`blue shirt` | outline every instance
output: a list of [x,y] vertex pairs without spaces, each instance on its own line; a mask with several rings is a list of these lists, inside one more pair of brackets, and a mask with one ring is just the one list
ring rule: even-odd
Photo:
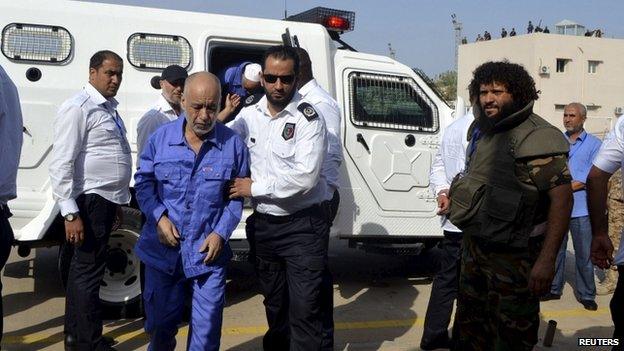
[[[246,146],[236,133],[218,122],[207,137],[197,155],[191,148],[184,137],[185,117],[183,113],[178,119],[161,127],[149,138],[139,159],[139,168],[135,176],[135,187],[140,208],[147,218],[135,250],[138,256],[144,263],[169,274],[174,274],[180,257],[185,275],[191,278],[211,271],[214,267],[226,264],[232,255],[227,241],[239,222],[242,214],[243,199],[228,200],[228,183],[232,178],[249,176],[248,153]],[[170,247],[159,242],[156,229],[158,221],[165,212],[177,229],[181,237],[179,247]],[[209,265],[203,263],[206,253],[199,252],[201,246],[206,237],[213,232],[222,237],[225,243],[223,250],[218,258]]]
[[[592,166],[592,163],[599,150],[602,142],[596,137],[584,131],[573,141],[569,140],[569,135],[566,131],[566,135],[570,143],[570,148],[568,165],[572,176],[573,181],[577,181],[586,184],[588,174]],[[585,189],[573,192],[574,200],[574,204],[571,218],[588,216],[587,197]]]
[[239,95],[243,99],[249,94],[242,85],[243,74],[245,66],[253,62],[246,61],[228,67],[223,71],[219,74],[219,78],[223,87],[223,90],[228,93],[233,93]]
[[10,200],[16,198],[16,181],[23,139],[23,126],[21,108],[17,88],[1,66],[0,67],[0,166],[2,170],[0,173],[0,204],[4,205]]

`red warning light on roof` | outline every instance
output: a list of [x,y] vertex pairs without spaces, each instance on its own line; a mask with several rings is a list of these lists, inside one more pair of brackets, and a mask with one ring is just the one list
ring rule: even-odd
[[351,11],[347,11],[327,8],[323,7],[316,7],[314,8],[288,17],[286,20],[291,21],[322,24],[328,31],[335,32],[346,32],[354,30],[355,13]]
[[343,31],[347,30],[350,28],[350,24],[348,20],[346,18],[333,15],[335,16],[330,16],[326,18],[324,22],[324,26],[328,28],[335,29]]

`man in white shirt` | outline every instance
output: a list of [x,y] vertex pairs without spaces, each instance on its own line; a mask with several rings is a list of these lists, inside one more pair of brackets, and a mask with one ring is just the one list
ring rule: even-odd
[[255,212],[247,219],[247,235],[263,295],[269,329],[263,339],[264,350],[270,351],[293,350],[321,350],[324,345],[324,328],[321,307],[321,290],[327,262],[329,219],[321,204],[326,198],[326,180],[320,175],[327,146],[325,124],[323,119],[310,103],[302,99],[296,88],[299,66],[297,53],[290,47],[275,46],[268,49],[264,54],[262,79],[265,95],[258,103],[245,108],[227,125],[242,137],[249,149],[250,157],[251,178],[236,178],[230,189],[230,197],[251,197]]
[[[8,219],[12,215],[7,205],[8,201],[16,198],[16,181],[21,150],[23,139],[23,125],[22,116],[18,92],[15,85],[0,65],[0,168],[3,170],[0,173],[0,271],[4,266],[8,259],[14,239],[13,232]],[[2,298],[0,295],[0,339],[1,341],[3,328]],[[0,292],[2,285],[0,281]]]
[[622,276],[624,272],[624,245],[620,244],[614,260],[613,256],[613,246],[608,235],[608,222],[606,208],[608,191],[607,186],[611,175],[616,172],[618,168],[624,169],[624,118],[620,117],[617,121],[615,127],[605,138],[589,172],[586,185],[588,202],[588,207],[592,232],[591,257],[593,263],[600,268],[606,269],[613,265],[618,266],[619,278],[610,305],[611,313],[614,324],[614,332],[613,337],[624,341],[624,280]]
[[[308,52],[301,48],[294,48],[299,57],[298,91],[306,101],[310,102],[323,118],[326,125],[328,145],[323,164],[321,175],[327,181],[327,190],[323,206],[328,213],[331,224],[335,218],[339,207],[340,198],[338,189],[339,189],[340,168],[342,161],[342,150],[340,134],[341,115],[339,105],[328,92],[323,89],[313,77],[312,65]],[[333,319],[333,279],[327,266],[324,275],[321,296],[321,307],[323,315],[323,345],[322,350],[329,350],[333,349],[334,338],[333,333],[334,328]]]
[[446,215],[449,209],[449,189],[453,178],[465,169],[465,153],[468,146],[467,132],[474,119],[473,113],[468,113],[452,123],[445,129],[441,144],[433,162],[430,175],[431,188],[436,194],[444,237],[439,246],[439,253],[436,265],[438,269],[433,281],[430,298],[425,318],[424,330],[420,346],[424,350],[430,350],[450,347],[450,341],[447,330],[450,322],[454,301],[457,297],[459,268],[461,250],[462,232],[450,222]]
[[187,71],[182,67],[178,65],[170,65],[163,70],[159,82],[162,93],[153,107],[142,116],[137,125],[137,155],[141,155],[145,143],[151,135],[155,131],[162,125],[177,119],[181,112],[181,98],[184,87],[185,81],[188,76]]
[[54,142],[49,170],[53,195],[65,220],[66,240],[75,247],[68,275],[65,319],[66,349],[85,350],[111,350],[109,343],[103,339],[99,300],[99,290],[106,264],[106,247],[115,217],[122,204],[126,204],[130,201],[129,186],[132,162],[124,124],[117,111],[118,102],[114,98],[122,81],[123,61],[115,52],[106,50],[95,53],[91,58],[89,67],[89,83],[78,93],[64,102],[61,106],[54,122]]

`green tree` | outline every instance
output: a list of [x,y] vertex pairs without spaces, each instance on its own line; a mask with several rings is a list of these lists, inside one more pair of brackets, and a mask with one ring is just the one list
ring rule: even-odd
[[447,101],[452,101],[456,100],[457,96],[457,72],[453,70],[449,70],[438,75],[435,80],[434,83],[438,89],[443,95]]

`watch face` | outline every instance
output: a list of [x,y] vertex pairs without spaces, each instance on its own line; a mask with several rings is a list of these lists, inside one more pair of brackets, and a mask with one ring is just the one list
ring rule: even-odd
[[70,213],[64,216],[65,220],[69,221],[69,222],[73,221],[76,217],[76,215],[72,213]]

